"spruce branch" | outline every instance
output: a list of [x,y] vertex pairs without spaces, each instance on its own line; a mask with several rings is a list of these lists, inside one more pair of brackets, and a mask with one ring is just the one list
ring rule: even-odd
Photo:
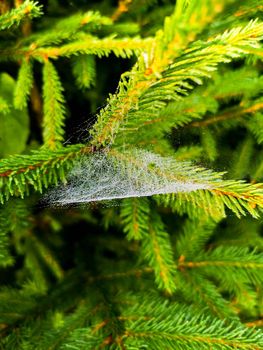
[[[152,315],[149,319],[141,317],[141,319],[135,320],[128,320],[125,322],[126,328],[124,335],[124,345],[130,349],[137,348],[145,344],[152,348],[161,348],[166,347],[170,349],[179,349],[190,350],[194,346],[198,349],[209,349],[212,347],[219,349],[260,349],[262,345],[262,336],[261,331],[256,331],[253,329],[249,329],[235,322],[226,325],[224,321],[212,319],[210,317],[202,315],[193,315],[190,308],[181,309],[181,305],[173,305],[166,302],[156,308],[152,303],[147,304],[147,298],[144,303],[140,306],[147,316]],[[133,311],[136,306],[131,308]],[[156,311],[150,311],[151,309]]]
[[246,325],[248,327],[262,327],[263,325],[263,319],[260,319],[255,321],[249,322],[247,322]]
[[[69,335],[71,335],[73,330],[78,329],[84,327],[89,319],[95,312],[96,308],[92,308],[89,301],[86,299],[78,308],[73,315],[68,316],[65,323],[57,329],[52,329],[52,332],[43,337],[41,342],[39,345],[39,349],[43,350],[47,349],[50,350],[54,350],[63,345],[67,342]],[[33,331],[32,333],[33,337],[34,335]]]
[[[247,184],[242,181],[236,181],[224,180],[221,185],[210,183],[210,189],[204,190],[199,190],[194,192],[163,195],[158,196],[157,201],[158,202],[170,207],[179,212],[188,212],[195,216],[193,208],[203,209],[207,213],[212,216],[221,218],[225,216],[224,206],[225,206],[236,214],[239,218],[249,212],[254,218],[259,218],[259,211],[262,207],[263,203],[262,188],[262,184]],[[190,207],[188,207],[187,202],[189,203]]]
[[165,290],[167,293],[171,294],[175,291],[176,287],[174,276],[176,272],[173,261],[173,254],[171,245],[169,237],[161,220],[157,213],[152,212],[149,218],[148,227],[148,235],[143,237],[142,242],[141,248],[141,252],[143,259],[147,261],[150,267],[152,267],[155,275],[155,280],[158,287]]
[[129,7],[132,2],[132,0],[119,0],[118,2],[118,6],[111,17],[113,21],[114,21],[118,20],[120,16],[124,13],[128,11]]
[[60,81],[58,74],[54,66],[51,62],[47,60],[44,65],[43,70],[43,82],[44,108],[43,131],[44,145],[53,150],[60,146],[64,138],[64,130],[65,108],[64,106],[65,102],[63,94],[63,88]]
[[27,103],[28,95],[29,97],[32,88],[33,82],[33,78],[32,65],[30,61],[26,59],[24,59],[19,70],[18,78],[14,92],[14,104],[15,108],[20,109],[22,109],[26,107]]
[[[56,257],[53,253],[51,249],[46,245],[35,235],[30,235],[30,239],[29,237],[30,242],[28,242],[32,248],[33,251],[36,256],[36,259],[40,260],[42,264],[44,262],[46,266],[57,280],[61,280],[64,276],[64,272],[58,261]],[[37,282],[40,276],[36,276],[36,284]],[[32,269],[34,269],[34,265],[33,263]],[[27,250],[29,250],[28,247]]]
[[77,83],[79,87],[83,89],[87,89],[94,85],[95,85],[96,71],[96,66],[95,57],[92,55],[80,55],[73,59],[73,73],[75,77]]
[[115,39],[111,37],[107,38],[99,39],[88,36],[82,36],[79,40],[65,45],[58,48],[57,47],[53,48],[41,48],[33,50],[29,55],[34,58],[40,58],[46,57],[50,58],[67,57],[74,55],[81,54],[93,54],[99,57],[105,56],[107,57],[110,53],[114,53],[117,57],[128,58],[137,53],[148,48],[151,44],[151,39],[128,38],[124,39]]
[[[193,14],[196,1],[193,1],[190,7],[185,3],[177,2],[175,14],[166,19],[164,29],[156,34],[155,42],[152,46],[152,50],[147,51],[140,56],[137,63],[129,74],[122,77],[119,84],[118,93],[111,96],[108,100],[108,106],[99,113],[98,118],[98,122],[95,124],[93,132],[94,138],[93,145],[104,145],[113,141],[118,130],[123,123],[124,118],[128,117],[128,113],[138,109],[139,98],[159,79],[162,73],[180,53],[189,43],[193,41],[198,33],[223,9],[222,2],[220,6],[210,6],[209,1],[202,2],[202,5],[195,8],[198,12],[195,17]],[[165,99],[170,96],[175,92],[167,89]],[[147,110],[141,106],[143,115],[146,115]],[[180,28],[177,27],[177,22],[180,16]],[[165,103],[161,102],[159,108],[163,107]],[[188,25],[189,18],[191,18],[191,26]],[[210,12],[208,16],[207,6],[209,7]],[[220,3],[215,0],[215,5]],[[154,102],[152,97],[150,104]],[[188,31],[191,27],[191,33]],[[184,30],[186,34],[182,34]],[[156,106],[159,104],[157,100]]]
[[29,194],[30,187],[31,188],[42,193],[43,189],[53,184],[58,184],[58,181],[65,181],[66,177],[66,173],[73,165],[75,160],[76,160],[84,154],[91,152],[91,148],[84,145],[75,145],[73,146],[65,147],[53,152],[49,150],[43,149],[38,151],[34,151],[29,155],[23,155],[13,156],[7,159],[1,161],[0,179],[1,189],[0,199],[2,203],[12,196],[19,196],[24,198],[24,196]]
[[[258,287],[262,282],[262,254],[255,250],[251,253],[248,249],[233,246],[229,247],[224,257],[220,256],[226,247],[222,245],[216,249],[208,252],[202,250],[195,258],[189,259],[185,255],[181,255],[173,266],[174,272],[174,280],[177,290],[186,294],[188,300],[192,300],[199,296],[189,292],[192,290],[186,288],[185,274],[188,273],[188,282],[191,283],[191,278],[199,279],[199,273],[202,280],[199,288],[205,288],[206,279],[204,277],[214,278],[219,279],[225,289],[238,294],[240,290],[244,292],[246,288],[244,284],[249,283]],[[115,272],[108,274],[104,274],[97,276],[88,276],[87,281],[91,284],[98,281],[124,280],[131,277],[140,278],[154,273],[154,268],[142,266],[139,268],[125,271]],[[209,291],[207,296],[203,291],[202,297],[209,297]],[[243,284],[241,290],[239,284]],[[196,286],[199,283],[195,282]]]
[[42,7],[38,2],[29,0],[27,0],[24,2],[18,7],[0,16],[0,30],[4,30],[8,29],[13,26],[21,24],[19,23],[26,18],[34,18],[38,17],[42,15]]
[[71,41],[75,39],[81,33],[85,33],[93,30],[98,29],[104,26],[109,26],[112,24],[112,20],[109,17],[103,16],[97,11],[88,11],[83,13],[79,12],[68,17],[56,21],[54,25],[49,27],[48,30],[44,30],[39,32],[35,32],[23,40],[20,41],[19,47],[23,47],[29,45],[34,48],[45,47],[45,46],[56,45],[62,44],[64,42]]
[[[171,182],[176,181],[185,183],[200,184],[201,188],[190,191],[174,193],[161,194],[157,196],[157,201],[173,208],[174,206],[173,201],[177,201],[181,204],[184,201],[189,201],[195,206],[204,208],[209,214],[213,216],[213,211],[224,213],[224,205],[231,210],[239,217],[248,213],[257,218],[259,217],[259,211],[263,205],[263,189],[262,184],[248,184],[243,181],[225,180],[222,179],[223,173],[218,173],[207,170],[200,167],[194,167],[187,163],[182,162],[178,162],[170,158],[162,158],[163,164],[161,170],[159,166],[153,166],[149,171],[155,176],[161,179],[165,179]],[[132,164],[139,169],[143,167],[143,160],[138,157],[131,149],[130,152],[122,153],[114,149],[109,152],[121,162]],[[212,205],[213,198],[214,196],[214,202]]]
[[235,12],[234,16],[237,17],[243,17],[249,14],[250,15],[258,13],[263,11],[263,6],[256,0],[257,1],[252,0],[252,1],[246,3],[239,8],[238,11]]
[[[119,87],[119,92],[111,97],[108,101],[108,105],[106,109],[102,110],[94,127],[93,132],[94,137],[93,142],[94,145],[105,144],[112,142],[119,130],[123,132],[126,128],[134,130],[142,118],[149,120],[156,117],[156,112],[165,107],[168,101],[173,100],[177,100],[196,84],[201,84],[203,79],[210,76],[210,72],[216,69],[219,63],[223,62],[225,63],[245,54],[247,46],[256,47],[258,45],[263,33],[263,24],[257,21],[252,21],[243,27],[238,27],[210,39],[206,42],[195,44],[188,48],[182,56],[177,58],[174,63],[171,63],[171,52],[169,51],[162,55],[164,58],[158,61],[158,57],[155,49],[154,62],[159,62],[158,68],[153,62],[152,66],[145,66],[143,54],[139,59],[138,63],[133,69],[128,78],[124,77],[121,81]],[[174,52],[174,59],[179,55]],[[169,64],[165,61],[169,56]],[[153,72],[148,75],[148,71]]]
[[[215,72],[211,75],[213,80],[204,86],[198,87],[189,95],[176,102],[169,102],[166,107],[157,112],[154,118],[149,115],[150,119],[145,121],[143,117],[138,118],[139,124],[131,121],[125,126],[124,130],[129,133],[126,137],[126,143],[137,144],[141,138],[147,138],[148,135],[153,135],[157,139],[163,138],[166,133],[171,131],[172,128],[179,128],[185,126],[188,128],[202,126],[213,126],[219,122],[226,126],[236,125],[240,119],[243,123],[247,125],[260,142],[260,130],[257,126],[260,121],[258,114],[262,108],[261,99],[257,98],[263,86],[261,77],[259,77],[257,71],[248,67],[234,71],[230,70]],[[206,127],[206,132],[201,134],[203,150],[209,155],[213,149],[211,142],[215,145],[215,138],[210,136],[208,140],[209,131]],[[221,105],[230,101],[238,101],[242,98],[241,102],[234,107],[226,108],[222,111]],[[139,130],[141,136],[136,136],[135,130]],[[204,148],[209,141],[209,147]],[[213,158],[216,155],[214,147],[214,153]],[[253,97],[252,101],[248,102]]]
[[204,269],[212,276],[214,270],[220,271],[221,277],[222,278],[224,274],[232,275],[233,277],[236,273],[240,280],[242,279],[245,282],[249,282],[255,285],[260,285],[262,282],[263,256],[255,250],[251,252],[247,248],[229,247],[227,248],[222,246],[210,251],[203,253],[198,254],[193,261],[188,262],[186,261],[182,261],[180,266],[183,268],[185,267],[189,269]]
[[205,127],[209,125],[217,123],[226,121],[230,119],[234,119],[243,117],[248,114],[253,114],[263,109],[263,104],[262,102],[258,102],[250,106],[245,108],[241,106],[232,108],[232,109],[210,118],[200,121],[193,122],[189,124],[189,127]]
[[60,57],[69,57],[79,55],[95,55],[99,57],[108,56],[112,53],[118,57],[125,58],[129,58],[142,52],[149,49],[153,43],[151,38],[142,39],[138,38],[124,38],[118,39],[113,36],[100,39],[90,35],[84,34],[69,43],[60,46],[42,47],[38,47],[33,44],[28,48],[8,49],[0,50],[0,60],[14,59],[18,60],[26,56],[40,61],[42,62],[48,59],[57,59]]
[[[156,121],[156,112],[164,107],[166,102],[170,100],[176,100],[181,99],[181,95],[187,94],[187,90],[192,89],[192,84],[202,84],[203,79],[210,76],[210,72],[216,69],[219,62],[228,62],[232,59],[243,54],[242,50],[242,46],[257,45],[263,33],[263,28],[262,23],[257,23],[257,21],[253,21],[243,28],[239,27],[207,41],[203,46],[193,45],[193,48],[185,50],[185,54],[174,63],[170,65],[168,69],[162,73],[162,77],[145,91],[140,97],[138,104],[139,112],[132,113],[131,121],[126,121],[125,125],[122,129],[122,132],[127,127],[134,131],[136,123],[140,122],[143,109],[145,117],[143,122],[150,122],[153,117]],[[165,96],[163,93],[165,87]]]
[[[181,266],[186,257],[189,259],[195,258],[198,253],[205,248],[205,245],[209,239],[213,234],[218,222],[212,219],[202,215],[199,219],[195,218],[188,219],[186,223],[183,228],[183,232],[178,238],[175,249],[179,257],[179,265]],[[191,244],[188,243],[191,242]]]
[[125,199],[121,208],[121,214],[120,214],[124,227],[124,231],[127,235],[127,239],[132,240],[132,239],[136,240],[140,240],[144,238],[148,234],[149,224],[149,219],[150,209],[149,202],[147,198],[139,198],[133,197],[135,198]]
[[[197,185],[203,186],[207,189],[173,194],[158,195],[157,201],[175,209],[177,201],[181,205],[182,201],[189,201],[192,205],[203,208],[212,215],[217,212],[224,216],[224,206],[228,207],[239,217],[249,212],[253,217],[258,217],[258,209],[262,208],[263,204],[262,199],[262,184],[247,184],[242,181],[221,180],[222,174],[213,172],[196,167],[193,167],[186,163],[175,162],[172,164],[170,159],[167,159],[170,168],[168,172],[155,167],[149,170],[162,181],[162,178],[166,181],[190,182]],[[3,163],[2,172],[0,175],[2,179],[2,186],[7,186],[2,197],[2,201],[10,195],[16,194],[23,196],[29,189],[30,184],[38,191],[42,191],[42,186],[46,187],[50,184],[58,182],[58,175],[61,180],[65,179],[65,169],[62,165],[69,159],[76,160],[84,153],[88,152],[92,152],[91,148],[83,145],[77,145],[61,149],[53,153],[49,151],[41,151],[30,157],[24,156],[13,157]],[[127,162],[132,162],[135,167],[141,167],[139,158],[135,159],[133,153],[122,154],[114,150],[109,153],[125,164]],[[43,172],[43,178],[41,182],[34,181],[34,173],[38,174],[39,171]],[[53,166],[46,172],[48,163]],[[214,201],[214,205],[210,205],[209,200]],[[72,167],[70,163],[68,168]]]
[[231,305],[229,301],[224,298],[221,294],[217,286],[205,276],[194,269],[188,269],[183,266],[179,263],[178,268],[180,272],[176,276],[177,291],[182,297],[186,302],[191,303],[197,304],[203,307],[206,311],[206,312],[223,320],[225,319],[233,321],[234,320],[238,321],[238,317],[234,309]]

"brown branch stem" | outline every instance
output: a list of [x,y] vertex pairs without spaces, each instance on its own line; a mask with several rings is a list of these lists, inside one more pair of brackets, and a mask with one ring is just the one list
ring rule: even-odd
[[129,6],[132,2],[132,0],[119,0],[117,9],[116,9],[111,17],[112,20],[114,21],[118,20],[120,16],[124,13],[128,11],[129,7]]
[[263,109],[263,103],[261,102],[247,108],[240,108],[240,107],[229,110],[213,117],[208,119],[197,122],[193,122],[188,125],[188,127],[203,127],[220,122],[231,119],[239,118],[247,114],[255,113],[256,112],[262,109]]

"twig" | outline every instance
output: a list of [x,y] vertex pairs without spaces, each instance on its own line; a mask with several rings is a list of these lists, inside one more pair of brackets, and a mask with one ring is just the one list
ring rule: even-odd
[[113,21],[114,21],[118,20],[120,16],[124,13],[128,11],[129,6],[132,2],[132,0],[119,0],[118,6],[114,13],[113,13],[112,17],[111,17]]
[[188,127],[204,127],[215,123],[220,122],[227,120],[241,117],[245,115],[246,114],[254,113],[261,109],[263,109],[263,103],[261,102],[262,103],[258,103],[253,106],[246,108],[241,109],[239,108],[232,109],[208,119],[198,122],[193,122],[189,124],[188,123]]

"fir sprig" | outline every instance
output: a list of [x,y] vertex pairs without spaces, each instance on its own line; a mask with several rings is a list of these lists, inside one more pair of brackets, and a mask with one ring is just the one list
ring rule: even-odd
[[21,196],[22,198],[29,193],[29,189],[32,188],[40,192],[45,188],[52,184],[56,184],[59,180],[61,181],[65,180],[65,171],[73,166],[73,162],[84,153],[90,152],[90,148],[83,145],[75,145],[70,147],[61,149],[53,152],[44,149],[39,151],[32,152],[32,154],[28,156],[24,155],[10,157],[9,159],[3,160],[1,162],[1,203],[13,195]]
[[18,7],[0,16],[0,30],[4,30],[16,25],[19,25],[21,21],[27,18],[33,18],[41,16],[43,14],[42,10],[42,6],[37,2],[36,1],[26,0]]
[[28,97],[29,97],[33,82],[33,78],[32,65],[29,59],[24,59],[22,62],[19,72],[19,73],[14,94],[14,106],[19,109],[22,109],[26,107]]
[[63,140],[64,130],[63,130],[65,114],[65,102],[63,94],[63,88],[60,81],[59,77],[54,66],[51,62],[47,60],[44,65],[43,70],[43,78],[44,86],[43,84],[44,106],[44,119],[43,123],[44,128],[43,132],[44,144],[52,150],[56,149],[60,145]]

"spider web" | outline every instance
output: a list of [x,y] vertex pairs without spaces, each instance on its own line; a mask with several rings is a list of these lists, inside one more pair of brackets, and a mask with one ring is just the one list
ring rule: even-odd
[[132,153],[120,154],[121,158],[109,152],[103,153],[99,153],[84,157],[78,162],[69,174],[67,184],[54,189],[47,195],[46,199],[50,204],[60,206],[81,203],[88,203],[98,201],[105,201],[130,197],[140,197],[171,193],[188,192],[210,188],[206,181],[196,181],[196,176],[190,173],[186,180],[182,180],[182,176],[178,172],[178,177],[176,177],[176,168],[178,163],[178,169],[182,168],[182,162],[178,162],[173,158],[168,158],[157,155],[148,151],[137,150]]

